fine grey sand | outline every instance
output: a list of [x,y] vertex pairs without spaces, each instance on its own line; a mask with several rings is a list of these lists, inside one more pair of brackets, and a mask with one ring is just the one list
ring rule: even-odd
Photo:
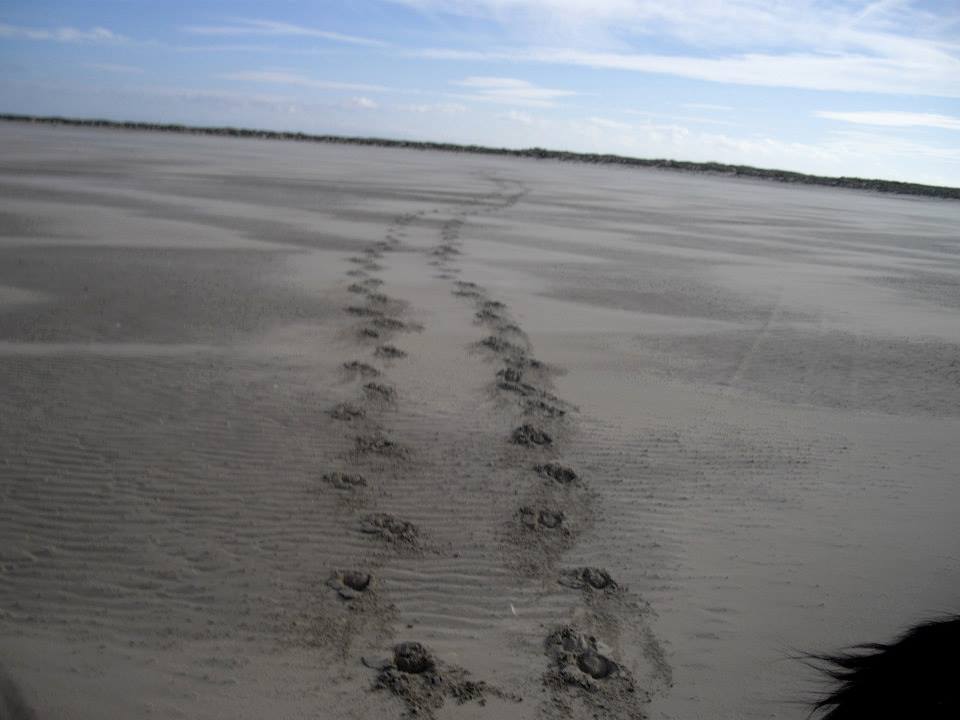
[[960,448],[960,203],[663,172],[391,149],[0,125],[0,619],[0,665],[40,718],[163,717],[200,718],[431,717],[444,718],[641,717],[677,719],[804,718],[819,681],[793,655],[886,638],[921,619],[956,609],[960,600]]

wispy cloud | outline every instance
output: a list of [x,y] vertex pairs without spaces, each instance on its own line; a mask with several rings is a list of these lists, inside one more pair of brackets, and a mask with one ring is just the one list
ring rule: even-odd
[[[265,113],[264,117],[282,118],[298,114],[312,118],[321,117],[324,112],[337,113],[376,109],[380,105],[368,97],[357,96],[340,99],[304,99],[291,95],[255,92],[241,92],[204,88],[189,88],[160,85],[138,84],[134,86],[125,86],[109,89],[97,89],[98,94],[110,95],[122,100],[127,107],[139,107],[144,104],[160,105],[179,109],[184,105],[216,113],[214,122],[229,122],[227,113],[249,111],[258,113]],[[53,86],[53,90],[58,94],[75,91],[77,87],[72,84],[68,86]]]
[[290,23],[259,19],[239,19],[223,25],[193,25],[182,28],[184,32],[197,35],[216,36],[262,36],[285,37],[304,37],[322,39],[336,42],[368,46],[385,46],[384,42],[374,39],[339,33]]
[[451,83],[472,90],[463,97],[474,100],[514,105],[541,107],[548,107],[554,105],[554,101],[560,98],[576,95],[574,91],[541,87],[521,79],[502,77],[473,76]]
[[729,126],[734,127],[740,124],[729,120],[723,120],[713,117],[709,117],[693,115],[680,115],[668,113],[663,113],[632,109],[623,110],[626,114],[641,116],[648,119],[652,122],[652,118],[662,118],[676,121],[700,124]]
[[139,74],[144,72],[143,68],[135,66],[110,63],[103,63],[89,62],[84,64],[85,67],[104,72],[120,74]]
[[531,126],[536,123],[536,119],[530,114],[522,111],[512,110],[497,116],[499,118],[504,119],[527,126]]
[[815,115],[823,118],[864,125],[895,127],[924,127],[954,130],[960,130],[960,117],[949,116],[940,114],[891,111],[865,111],[857,112],[817,111]]
[[204,54],[216,54],[233,52],[259,54],[265,56],[288,55],[318,57],[329,57],[338,51],[330,47],[292,47],[280,44],[274,45],[263,43],[259,44],[243,43],[212,43],[210,44],[184,45],[166,45],[170,50],[181,53]]
[[217,77],[227,80],[279,85],[294,86],[325,90],[334,90],[368,92],[386,92],[392,89],[380,85],[320,80],[314,79],[301,74],[279,71],[261,70],[263,71],[244,71],[221,74]]
[[[759,0],[687,0],[681,4],[656,0],[592,0],[588,3],[575,0],[396,0],[423,10],[479,17],[500,25],[504,34],[522,42],[496,49],[436,49],[423,52],[425,58],[546,63],[661,74],[722,83],[824,90],[960,97],[960,49],[949,17],[917,8],[910,0],[891,2],[796,0],[789,2],[763,2]],[[674,46],[670,53],[649,52],[654,37],[658,47]],[[570,33],[557,32],[557,23],[569,26]],[[960,11],[952,19],[954,24],[960,20]]]
[[0,38],[22,38],[31,40],[64,42],[68,43],[91,42],[119,42],[128,40],[123,36],[103,27],[94,27],[87,30],[83,30],[71,27],[45,28],[37,28],[0,24]]
[[466,105],[458,103],[421,103],[419,104],[404,104],[395,106],[395,109],[405,112],[424,114],[457,114],[466,112],[468,108]]
[[[945,9],[938,12],[920,10],[912,0],[848,0],[830,3],[817,0],[764,1],[760,0],[685,0],[681,4],[657,0],[447,0],[393,0],[423,11],[484,19],[514,30],[528,38],[559,37],[574,41],[586,40],[596,47],[636,45],[651,37],[667,37],[697,48],[798,48],[834,52],[855,47],[874,52],[899,46],[901,52],[935,47],[939,38],[950,41],[950,12]],[[960,20],[960,12],[953,10],[952,21]]]
[[650,55],[609,53],[562,49],[547,49],[492,51],[470,51],[439,49],[428,49],[418,52],[421,57],[446,60],[468,60],[494,62],[523,62],[578,66],[670,75],[722,83],[821,90],[952,97],[960,97],[960,59],[940,58],[936,63],[904,63],[894,59],[848,55],[827,55],[793,54],[786,55],[752,54],[715,58],[674,55]]
[[683,103],[682,106],[689,109],[712,111],[719,111],[724,112],[733,110],[732,106],[706,103],[688,102],[690,103]]
[[628,131],[632,128],[631,124],[595,116],[589,118],[588,121],[595,126],[613,130]]

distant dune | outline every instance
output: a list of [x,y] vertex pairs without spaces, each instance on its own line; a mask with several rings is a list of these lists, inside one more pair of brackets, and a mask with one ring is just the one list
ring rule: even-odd
[[879,192],[951,199],[960,199],[960,188],[866,178],[820,176],[784,170],[718,163],[638,158],[609,154],[580,153],[540,148],[511,149],[459,144],[377,138],[336,136],[228,127],[206,127],[99,119],[68,118],[51,116],[32,116],[12,114],[0,114],[0,121],[23,122],[161,132],[169,132],[249,138],[334,143],[433,150],[558,160],[566,162],[657,168],[772,180],[777,182],[868,190]]

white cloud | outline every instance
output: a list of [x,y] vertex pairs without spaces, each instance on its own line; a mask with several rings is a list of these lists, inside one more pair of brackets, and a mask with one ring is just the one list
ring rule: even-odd
[[106,28],[100,27],[94,27],[88,30],[82,30],[71,27],[61,27],[52,29],[34,28],[4,24],[0,24],[0,37],[17,38],[23,38],[33,40],[46,40],[71,43],[78,42],[113,42],[126,41],[125,37]]
[[375,109],[379,107],[378,103],[371,99],[366,97],[355,97],[348,100],[345,104],[348,107],[362,109]]
[[944,179],[960,173],[960,149],[915,142],[891,136],[857,132],[836,133],[821,142],[792,142],[769,136],[741,136],[726,133],[699,131],[681,124],[665,123],[637,123],[624,130],[596,124],[594,117],[581,120],[553,122],[547,119],[538,128],[540,144],[546,147],[559,147],[588,152],[611,153],[650,158],[661,157],[702,162],[711,161],[771,168],[782,168],[810,173],[836,176],[842,175],[952,184]]
[[832,134],[832,138],[825,144],[838,152],[845,152],[851,155],[867,156],[871,155],[893,157],[927,162],[934,161],[960,164],[960,147],[945,147],[884,134],[880,134],[861,131],[839,131]]
[[208,26],[187,26],[181,29],[189,34],[213,36],[263,36],[286,37],[294,36],[315,38],[350,44],[369,46],[383,46],[387,43],[373,39],[317,29],[289,23],[258,19],[239,19],[226,25]]
[[960,130],[960,117],[949,116],[940,114],[891,111],[868,111],[854,112],[818,111],[814,114],[819,117],[851,123],[868,125],[894,127],[925,127],[955,130]]
[[221,74],[218,77],[228,80],[303,87],[326,90],[336,90],[370,92],[386,92],[391,89],[384,86],[358,83],[346,83],[334,81],[317,80],[301,74],[279,71],[264,70],[266,71],[244,71]]
[[475,91],[463,97],[470,99],[505,104],[540,107],[548,107],[553,105],[556,99],[578,94],[573,91],[540,87],[521,79],[501,77],[472,76],[452,84],[468,88]]

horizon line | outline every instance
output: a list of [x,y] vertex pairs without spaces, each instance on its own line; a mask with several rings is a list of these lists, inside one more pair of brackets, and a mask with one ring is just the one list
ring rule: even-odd
[[642,158],[605,153],[589,153],[549,149],[539,147],[513,148],[433,141],[335,135],[224,126],[206,126],[90,118],[0,113],[0,121],[84,127],[101,127],[124,130],[220,136],[243,138],[405,148],[429,151],[446,151],[555,160],[588,164],[617,165],[761,179],[783,183],[865,190],[886,193],[960,200],[960,187],[933,185],[903,181],[847,176],[824,176],[779,169],[726,163]]

